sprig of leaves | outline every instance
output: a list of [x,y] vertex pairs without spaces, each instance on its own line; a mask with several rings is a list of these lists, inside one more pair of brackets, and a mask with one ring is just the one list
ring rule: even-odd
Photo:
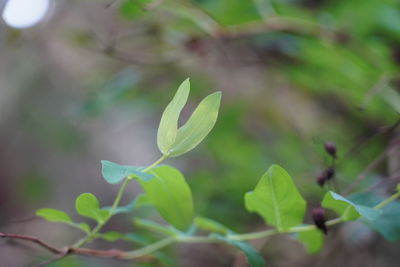
[[[221,100],[221,92],[213,93],[203,99],[183,126],[178,127],[178,121],[182,110],[187,102],[190,90],[190,82],[187,78],[179,87],[172,100],[167,106],[161,118],[157,136],[157,144],[163,156],[149,167],[122,165],[108,161],[102,161],[102,175],[107,183],[116,184],[123,182],[112,206],[102,207],[95,195],[85,192],[76,198],[75,207],[78,214],[98,222],[92,230],[86,223],[75,223],[65,211],[47,208],[38,210],[37,215],[51,222],[61,222],[84,231],[86,235],[73,246],[80,247],[95,238],[99,238],[112,242],[119,239],[138,242],[138,235],[134,233],[124,234],[112,231],[104,233],[99,232],[112,216],[121,213],[129,213],[139,206],[152,205],[168,224],[161,223],[141,218],[135,218],[134,223],[136,227],[168,237],[154,243],[140,242],[146,247],[127,253],[128,257],[134,258],[148,254],[157,254],[159,249],[175,242],[224,242],[240,249],[245,255],[250,266],[260,267],[265,265],[263,258],[246,240],[266,237],[275,234],[290,234],[301,242],[309,253],[316,253],[321,250],[324,242],[324,234],[314,225],[306,225],[302,223],[306,212],[306,202],[300,193],[290,175],[280,166],[272,165],[263,175],[253,190],[245,194],[244,203],[247,210],[259,214],[267,224],[274,227],[274,229],[248,234],[237,234],[229,228],[214,220],[199,216],[194,219],[194,209],[192,192],[183,175],[177,168],[166,165],[158,165],[166,158],[179,156],[195,148],[207,135],[215,125]],[[389,241],[400,240],[400,223],[391,221],[399,215],[395,208],[400,205],[398,201],[394,202],[400,195],[400,185],[396,194],[384,200],[374,198],[354,197],[348,199],[332,191],[326,193],[321,203],[322,207],[335,211],[341,217],[325,222],[329,226],[349,220],[360,220],[379,232]],[[145,192],[124,206],[118,206],[129,180],[137,180]],[[209,236],[195,236],[198,230],[209,232]]]

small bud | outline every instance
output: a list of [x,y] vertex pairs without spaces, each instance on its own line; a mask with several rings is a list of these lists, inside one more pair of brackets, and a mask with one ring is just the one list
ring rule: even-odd
[[333,178],[334,178],[335,174],[335,169],[333,168],[329,168],[324,171],[326,176],[326,179],[329,180]]
[[327,180],[326,173],[324,172],[320,174],[317,178],[317,182],[319,186],[323,187]]
[[324,147],[327,153],[332,156],[332,157],[336,159],[337,157],[337,152],[336,145],[332,142],[326,142],[324,145]]
[[317,177],[317,183],[322,187],[323,187],[325,183],[329,180],[333,179],[335,174],[335,169],[333,168],[329,168],[325,170]]
[[314,208],[312,211],[312,218],[317,228],[321,230],[324,234],[327,234],[327,228],[325,224],[326,221],[325,216],[325,211],[323,208],[319,207],[320,208]]

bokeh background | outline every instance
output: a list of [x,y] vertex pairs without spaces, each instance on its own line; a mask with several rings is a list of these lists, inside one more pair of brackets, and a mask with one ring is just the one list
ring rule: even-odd
[[[353,192],[372,191],[382,194],[390,193],[400,174],[400,159],[398,123],[400,110],[400,3],[394,0],[134,0],[9,0],[1,0],[0,5],[2,15],[0,34],[0,231],[35,235],[60,247],[72,244],[80,237],[80,233],[61,224],[45,222],[34,215],[36,209],[44,207],[56,208],[70,212],[74,219],[86,221],[74,213],[74,200],[81,192],[90,192],[98,196],[102,205],[110,205],[118,189],[108,184],[101,177],[100,160],[108,160],[128,165],[148,165],[159,157],[155,139],[160,115],[180,83],[187,77],[191,78],[192,89],[188,106],[184,111],[182,122],[204,96],[217,90],[224,92],[218,123],[203,143],[190,153],[166,162],[181,169],[193,190],[196,213],[215,219],[240,232],[261,230],[266,227],[260,217],[246,212],[243,203],[243,194],[252,189],[265,170],[272,164],[282,165],[293,177],[310,208],[317,206],[322,196],[332,185],[322,188],[316,182],[316,178],[330,163],[323,149],[324,141],[336,143],[339,157],[336,170],[336,188],[343,192],[356,180]],[[253,243],[266,258],[267,266],[335,266],[398,267],[400,251],[399,243],[389,243],[365,226],[356,222],[334,228],[327,237],[325,247],[319,255],[308,255],[300,244],[289,237],[279,236]],[[240,254],[222,245],[179,245],[166,250],[171,257],[163,263],[153,263],[146,266],[245,266]],[[41,249],[22,242],[0,241],[1,266],[30,266],[50,256]],[[105,229],[135,233],[132,216],[146,216],[160,221],[153,209],[144,208],[127,215],[116,216]],[[52,266],[145,266],[138,263],[80,257],[70,257]],[[90,247],[105,249],[109,248],[132,249],[135,245],[125,242],[108,243],[99,240]],[[122,202],[126,203],[142,190],[132,182]]]

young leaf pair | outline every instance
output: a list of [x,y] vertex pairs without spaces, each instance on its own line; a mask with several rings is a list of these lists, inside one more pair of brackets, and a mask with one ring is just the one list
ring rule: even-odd
[[[83,193],[77,197],[75,202],[75,206],[77,213],[84,217],[87,217],[92,219],[99,223],[105,222],[111,214],[109,210],[104,209],[100,209],[99,203],[97,199],[93,194],[87,193]],[[71,226],[78,228],[87,233],[90,231],[90,227],[85,223],[77,223],[73,222],[69,215],[62,211],[55,209],[47,208],[37,210],[36,215],[37,215],[51,222],[60,222],[65,223]]]
[[[120,183],[126,176],[130,179],[137,178],[144,190],[149,201],[153,204],[160,214],[165,220],[176,228],[183,231],[186,230],[191,226],[193,218],[193,203],[191,191],[182,174],[179,170],[170,166],[160,166],[147,170],[143,167],[133,166],[125,166],[107,161],[102,161],[102,174],[107,182],[113,184]],[[217,92],[210,95],[203,99],[186,123],[178,129],[178,122],[180,114],[187,101],[190,89],[190,82],[187,78],[179,87],[174,97],[165,110],[161,118],[158,131],[157,140],[158,146],[164,158],[179,156],[189,151],[198,145],[206,136],[211,130],[215,124],[218,114],[221,97],[221,93]]]
[[195,148],[207,135],[211,130],[215,124],[217,119],[221,98],[221,92],[216,92],[204,98],[194,111],[189,119],[182,127],[178,128],[178,122],[180,114],[187,101],[190,89],[190,82],[187,78],[179,87],[174,97],[164,111],[158,128],[157,141],[158,146],[163,155],[167,157],[175,157],[183,154]]

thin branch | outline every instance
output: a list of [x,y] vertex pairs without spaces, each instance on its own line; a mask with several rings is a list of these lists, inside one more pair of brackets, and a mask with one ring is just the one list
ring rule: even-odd
[[[123,251],[115,249],[107,250],[99,250],[84,248],[65,247],[62,249],[57,248],[36,237],[25,235],[0,233],[0,237],[3,238],[18,239],[33,242],[55,254],[54,257],[37,265],[39,267],[47,265],[72,254],[108,258],[128,260],[137,259],[148,259],[152,258],[151,254],[161,249],[174,243],[208,243],[221,242],[220,240],[207,236],[174,236],[165,238],[147,246],[131,251]],[[310,231],[318,228],[314,225],[307,225],[303,226],[292,227],[284,231],[280,231],[273,229],[251,233],[228,235],[229,239],[241,241],[263,238],[273,235],[278,234],[296,233]],[[391,203],[400,197],[400,192],[397,192],[374,207],[374,209],[380,209]],[[326,226],[332,226],[343,222],[343,218],[339,217],[326,222]]]
[[346,195],[350,193],[367,177],[369,173],[379,165],[382,161],[386,159],[387,155],[394,150],[397,149],[400,144],[400,141],[385,149],[377,158],[376,158],[364,169],[354,181],[354,182],[347,187],[342,194]]
[[29,241],[35,243],[53,253],[58,254],[62,252],[63,251],[59,249],[36,237],[34,236],[24,235],[16,234],[12,234],[0,233],[0,238],[17,239]]

